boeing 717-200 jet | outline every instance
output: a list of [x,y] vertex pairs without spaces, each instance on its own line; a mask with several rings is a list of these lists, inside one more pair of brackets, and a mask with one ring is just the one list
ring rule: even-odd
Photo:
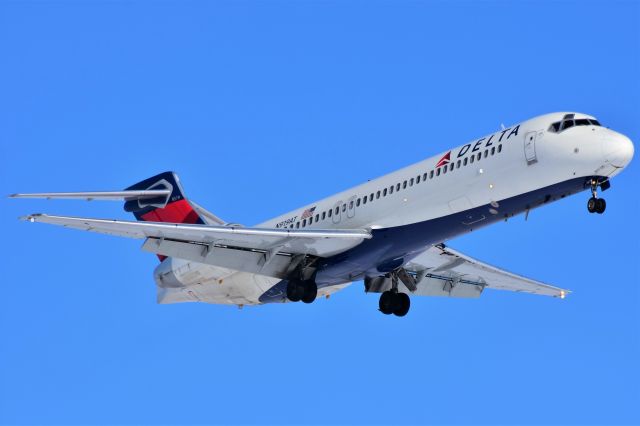
[[610,180],[628,165],[634,153],[633,143],[626,136],[604,127],[593,116],[577,113],[552,113],[528,120],[290,212],[252,227],[226,222],[186,197],[176,174],[166,172],[142,181],[122,191],[59,193],[15,194],[15,198],[123,200],[125,211],[133,213],[137,221],[102,219],[33,214],[22,219],[118,236],[143,239],[142,250],[159,255],[160,263],[154,273],[159,303],[200,302],[243,306],[282,302],[312,302],[318,297],[327,296],[361,279],[366,292],[380,293],[379,309],[383,314],[406,315],[410,306],[410,296],[479,297],[487,287],[563,298],[569,291],[496,268],[465,255],[445,245],[447,240],[585,190],[591,191],[586,205],[590,213],[603,214],[607,205],[598,193],[611,187]]

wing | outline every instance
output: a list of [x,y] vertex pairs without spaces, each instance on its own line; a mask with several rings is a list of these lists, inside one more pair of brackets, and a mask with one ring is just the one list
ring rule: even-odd
[[286,276],[292,266],[306,255],[325,257],[342,252],[359,244],[365,239],[371,238],[371,234],[365,230],[336,230],[260,228],[248,228],[233,226],[198,225],[154,222],[141,222],[34,214],[21,218],[23,220],[53,224],[71,228],[117,236],[141,239],[146,239],[143,250],[167,256],[175,257],[241,271],[282,278]]
[[456,297],[479,297],[484,288],[490,288],[565,298],[569,291],[521,276],[484,263],[443,245],[439,244],[430,248],[407,264],[405,269],[413,275],[418,282],[414,294],[421,295],[438,295]]

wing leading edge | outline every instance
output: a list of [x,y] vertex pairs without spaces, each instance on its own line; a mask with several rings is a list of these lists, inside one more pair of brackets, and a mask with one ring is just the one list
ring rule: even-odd
[[317,256],[329,256],[346,250],[359,244],[365,239],[371,238],[371,234],[365,230],[310,230],[267,228],[248,228],[232,226],[197,225],[160,222],[137,222],[120,220],[59,216],[40,214],[34,214],[20,218],[27,221],[47,223],[82,230],[124,237],[142,239],[153,239],[160,244],[166,241],[181,244],[194,244],[207,247],[216,245],[246,250],[271,251],[293,255],[300,254],[309,254]]

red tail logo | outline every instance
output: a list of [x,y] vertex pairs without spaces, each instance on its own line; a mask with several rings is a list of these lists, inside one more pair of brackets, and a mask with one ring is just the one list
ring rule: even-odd
[[439,161],[436,166],[436,168],[447,164],[450,162],[450,157],[451,151],[450,151],[442,157]]

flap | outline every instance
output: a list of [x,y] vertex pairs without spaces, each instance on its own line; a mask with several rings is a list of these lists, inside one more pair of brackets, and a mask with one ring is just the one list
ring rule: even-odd
[[475,286],[480,293],[485,287],[490,288],[543,295],[564,298],[570,291],[556,287],[512,273],[484,263],[443,245],[439,244],[430,248],[407,264],[405,268],[419,276],[427,278],[426,282],[430,284],[429,286],[419,285],[416,294],[422,294],[420,289],[434,291],[434,283],[439,281],[444,293],[455,291],[456,287],[460,285]]

